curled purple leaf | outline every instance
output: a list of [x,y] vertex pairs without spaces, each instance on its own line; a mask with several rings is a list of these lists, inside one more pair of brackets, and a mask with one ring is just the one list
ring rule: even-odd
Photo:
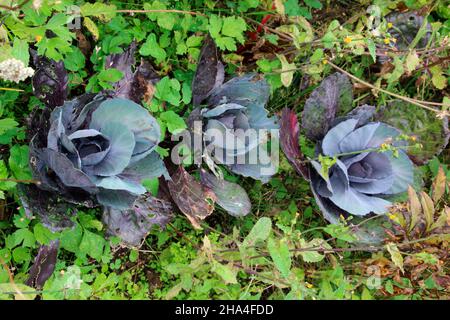
[[49,59],[43,56],[39,56],[33,49],[31,52],[36,71],[32,80],[33,91],[36,96],[50,108],[52,108],[63,105],[68,95],[68,75],[62,60],[57,62]]
[[353,96],[352,85],[347,76],[340,73],[334,73],[323,80],[321,84],[313,91],[311,95],[306,101],[302,117],[302,127],[305,131],[306,136],[313,141],[317,141],[323,138],[330,127],[336,116],[338,111],[345,113],[351,110]]
[[26,285],[39,289],[41,289],[53,273],[54,272],[57,259],[59,244],[59,240],[52,240],[49,245],[43,245],[39,247],[38,253],[35,259],[34,263],[29,272],[29,276],[26,282]]
[[103,221],[107,227],[106,234],[110,236],[117,236],[124,242],[133,246],[138,246],[146,235],[151,231],[152,227],[156,225],[162,228],[173,218],[173,209],[172,204],[168,201],[154,197],[148,194],[145,194],[137,199],[129,210],[119,210],[108,207],[105,210],[103,214]]
[[206,35],[203,46],[201,50],[199,61],[192,85],[193,105],[197,106],[210,95],[212,91],[223,83],[224,79],[224,67],[219,58],[218,48],[210,35]]
[[128,98],[132,85],[134,74],[132,67],[135,63],[135,59],[134,57],[136,49],[136,42],[133,41],[130,45],[124,52],[110,55],[106,57],[105,66],[106,69],[113,68],[117,69],[123,73],[123,77],[119,81],[114,84],[115,94],[117,97],[121,97]]
[[308,167],[304,161],[305,160],[303,155],[301,152],[299,144],[299,139],[300,131],[297,116],[293,111],[288,108],[283,108],[280,123],[280,141],[281,147],[284,153],[289,161],[298,173],[302,175],[306,180],[309,180],[309,171]]

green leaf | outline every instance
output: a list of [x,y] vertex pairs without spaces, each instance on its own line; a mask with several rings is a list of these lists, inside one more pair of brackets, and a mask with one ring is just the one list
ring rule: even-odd
[[64,60],[64,65],[67,70],[72,71],[78,71],[84,68],[85,66],[85,57],[81,51],[78,47],[73,47],[73,51],[67,54],[65,59]]
[[20,229],[15,232],[14,233],[15,240],[17,244],[23,243],[22,244],[23,247],[33,248],[35,244],[36,240],[34,235],[31,231],[26,228],[22,228],[24,229]]
[[286,278],[289,276],[291,265],[291,257],[288,246],[284,239],[279,240],[270,238],[268,240],[267,247],[270,255],[275,265],[282,275],[282,276]]
[[272,223],[270,218],[266,217],[261,217],[256,223],[253,227],[250,232],[244,240],[242,244],[245,247],[251,246],[256,244],[256,243],[265,241],[269,236],[272,229]]
[[216,272],[220,277],[224,280],[225,284],[235,284],[237,283],[236,274],[237,276],[237,271],[234,267],[233,269],[231,262],[230,265],[225,265],[221,264],[214,260],[213,264],[212,271]]
[[81,226],[77,223],[73,229],[66,230],[61,233],[60,242],[61,249],[62,248],[73,253],[77,253],[80,249],[80,245],[82,238],[83,234],[83,230]]
[[[8,170],[3,160],[0,160],[0,179],[6,179],[10,178],[8,174]],[[16,183],[12,181],[0,181],[0,190],[5,190],[5,191],[9,190],[14,187],[15,187]]]
[[[150,12],[146,14],[150,19],[150,20],[154,21],[156,20],[158,25],[163,29],[172,30],[174,26],[177,21],[177,17],[175,14],[168,12]],[[166,10],[167,6],[159,1],[154,1],[150,4],[151,3],[145,3],[144,5],[144,9],[147,10]]]
[[0,119],[0,135],[2,135],[7,131],[13,129],[18,126],[18,121],[17,123],[14,119],[8,118],[4,118],[6,119]]
[[375,42],[371,39],[366,39],[369,52],[373,60],[373,62],[376,62],[376,47]]
[[220,37],[215,39],[217,47],[221,49],[222,50],[226,50],[233,51],[237,50],[236,43],[236,42],[233,38],[229,37]]
[[151,33],[147,38],[146,42],[142,45],[139,51],[139,53],[143,56],[149,56],[149,55],[156,59],[156,63],[160,63],[165,60],[167,55],[164,49],[161,48],[157,41],[155,33]]
[[285,13],[289,16],[302,16],[308,19],[312,18],[311,17],[311,14],[308,9],[308,8],[304,6],[300,6],[298,0],[287,0],[284,4],[285,9]]
[[318,0],[304,0],[305,4],[310,7],[316,9],[322,9],[322,5],[320,1]]
[[22,61],[25,65],[26,66],[28,66],[29,62],[29,48],[28,44],[26,40],[21,40],[16,37],[15,36],[11,53],[13,57],[17,59]]
[[119,70],[114,68],[110,68],[108,69],[102,70],[98,75],[98,79],[101,81],[113,83],[118,81],[123,77],[123,73]]
[[37,241],[41,244],[47,245],[53,240],[57,239],[59,235],[58,233],[54,233],[40,223],[39,223],[35,225],[33,229],[34,235]]
[[115,17],[117,9],[115,5],[109,5],[104,3],[98,2],[94,2],[96,3],[87,3],[83,4],[80,8],[80,12],[82,16],[86,17],[87,16],[94,16],[101,19],[103,22],[107,22],[111,20],[111,19]]
[[31,257],[29,248],[21,247],[16,247],[12,252],[12,256],[15,262],[18,263],[23,263],[31,260]]
[[156,84],[156,88],[155,97],[161,100],[166,101],[175,106],[179,106],[180,102],[181,96],[179,92],[180,86],[179,82],[175,79],[171,79],[167,76],[162,79]]
[[[304,239],[300,239],[301,248],[309,249],[308,248],[314,249],[317,248],[324,248],[329,249],[331,248],[329,244],[324,241],[325,240],[318,238],[316,238],[312,240],[308,242],[307,243]],[[310,263],[323,261],[322,260],[324,259],[324,254],[320,253],[317,251],[312,250],[310,251],[306,251],[300,252],[300,254],[305,262],[310,262]]]
[[214,39],[217,39],[222,28],[223,22],[221,18],[219,16],[215,15],[211,15],[209,19],[209,24],[208,28],[209,32]]
[[14,145],[10,150],[9,166],[15,179],[20,179],[27,180],[32,179],[32,175],[29,166],[29,147],[26,145],[21,146],[19,145]]
[[98,261],[100,261],[103,253],[103,249],[105,244],[105,240],[100,236],[96,234],[85,229],[84,232],[82,240],[79,247],[80,251],[80,252],[84,253],[97,260]]
[[226,17],[223,21],[222,33],[223,35],[235,38],[242,44],[245,40],[243,34],[245,30],[246,32],[247,26],[245,20],[239,17],[232,16],[230,17]]
[[182,118],[172,110],[162,112],[159,117],[165,124],[166,125],[168,130],[171,134],[175,134],[187,128],[186,124]]

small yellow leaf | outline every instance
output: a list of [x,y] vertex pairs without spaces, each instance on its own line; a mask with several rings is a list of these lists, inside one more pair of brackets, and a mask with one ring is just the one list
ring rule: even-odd
[[92,20],[88,17],[84,17],[83,20],[83,24],[91,33],[95,41],[98,41],[99,37],[99,32],[98,28],[93,20]]
[[434,65],[436,66],[430,67],[430,69],[432,76],[432,82],[435,87],[440,90],[444,89],[447,85],[447,79],[443,74],[443,73],[442,69],[440,65]]
[[432,188],[433,190],[433,201],[436,203],[440,200],[442,196],[445,192],[446,186],[446,175],[442,167],[443,166],[440,166],[436,178],[434,179]]
[[445,226],[447,223],[448,216],[446,211],[444,208],[441,213],[430,229],[433,230],[433,229],[445,227]]
[[282,84],[286,87],[289,87],[292,82],[294,73],[295,65],[296,64],[290,63],[289,63],[284,55],[277,55],[280,61],[282,66],[281,73],[280,75]]
[[388,252],[390,253],[392,262],[404,273],[403,262],[403,258],[396,244],[392,243],[389,243],[385,245],[385,246]]
[[284,5],[283,0],[275,0],[274,2],[277,13],[281,14],[279,15],[284,15],[285,13],[285,9]]
[[406,58],[406,68],[408,72],[411,72],[415,70],[420,63],[420,60],[415,50],[413,50],[409,52]]

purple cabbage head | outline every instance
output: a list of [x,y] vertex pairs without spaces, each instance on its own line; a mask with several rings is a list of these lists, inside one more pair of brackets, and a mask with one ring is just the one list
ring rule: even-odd
[[[409,185],[413,185],[413,164],[403,149],[397,149],[395,153],[391,151],[380,151],[381,145],[389,141],[394,141],[401,134],[397,129],[380,122],[371,122],[358,126],[359,119],[351,118],[340,122],[329,130],[323,139],[319,144],[318,148],[321,154],[336,159],[335,164],[326,172],[319,161],[312,160],[311,183],[315,195],[328,202],[329,206],[336,206],[335,212],[341,211],[358,216],[364,216],[371,213],[380,214],[385,214],[392,203],[385,198],[388,196],[405,192]],[[333,221],[340,217],[333,215],[327,215],[328,211],[324,211],[327,219]],[[400,147],[400,143],[394,142],[394,146]]]
[[65,103],[51,112],[47,137],[43,142],[37,135],[31,140],[30,162],[35,178],[41,182],[39,187],[47,191],[55,192],[67,197],[82,196],[94,198],[103,206],[121,210],[130,208],[135,200],[147,191],[141,183],[142,179],[157,177],[166,172],[164,164],[155,149],[160,141],[160,128],[156,120],[142,107],[131,100],[120,98],[109,98],[102,94],[93,97],[85,95]]

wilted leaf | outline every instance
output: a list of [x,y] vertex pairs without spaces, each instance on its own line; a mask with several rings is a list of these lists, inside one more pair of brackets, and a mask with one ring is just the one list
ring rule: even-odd
[[447,178],[442,166],[440,166],[436,177],[433,182],[432,188],[433,190],[432,195],[433,193],[433,199],[434,203],[437,203],[445,192],[446,188],[446,184]]
[[269,238],[268,240],[267,247],[270,255],[275,265],[282,275],[282,276],[286,278],[289,276],[291,265],[291,257],[287,243],[283,239],[281,240]]
[[422,144],[423,147],[418,149],[414,148],[410,148],[406,151],[416,165],[421,165],[425,164],[436,155],[439,155],[449,142],[450,134],[448,127],[448,118],[438,119],[435,114],[424,109],[400,100],[395,100],[386,107],[381,107],[375,115],[375,120],[386,123],[398,129],[405,134],[415,135],[418,143]]
[[[25,212],[28,217],[37,216],[39,217],[42,224],[53,232],[57,232],[73,226],[71,218],[75,212],[74,208],[70,207],[69,203],[60,200],[55,193],[42,190],[31,184],[27,185],[23,184],[19,184],[18,187],[20,199]],[[82,205],[93,206],[93,204],[86,201]],[[78,197],[74,193],[74,198]],[[77,202],[75,198],[72,202]]]
[[161,79],[157,73],[154,69],[150,62],[141,59],[141,62],[134,74],[133,81],[129,95],[129,99],[139,103],[143,100],[147,103],[150,103],[152,99],[155,92],[155,84]]
[[197,229],[201,229],[200,222],[202,220],[209,216],[214,211],[214,204],[216,197],[213,192],[207,189],[204,189],[200,183],[196,181],[194,177],[189,174],[181,165],[172,176],[172,180],[168,182],[169,190],[173,200],[177,205],[181,212],[186,215],[193,226]]
[[218,50],[214,41],[209,34],[204,38],[204,44],[201,50],[199,61],[192,85],[193,106],[198,106],[205,99],[209,96],[212,91],[223,83],[224,79],[224,67],[219,58]]
[[218,178],[202,169],[200,170],[202,184],[213,191],[217,198],[217,203],[223,208],[231,215],[236,216],[245,216],[250,212],[251,208],[251,203],[246,191],[240,185]]
[[301,152],[299,144],[300,132],[298,121],[296,114],[291,110],[287,108],[283,108],[280,124],[280,142],[282,149],[286,156],[289,161],[298,173],[302,175],[305,179],[309,180],[309,172],[308,167],[304,161],[305,160],[303,155]]
[[310,139],[314,141],[322,139],[330,127],[332,122],[336,116],[338,111],[347,112],[351,109],[353,97],[352,89],[352,85],[347,76],[339,73],[334,73],[323,80],[320,85],[313,91],[311,95],[306,101],[302,117],[302,126],[305,131],[306,136]]
[[99,31],[97,26],[94,21],[93,21],[88,17],[84,17],[83,20],[83,24],[89,32],[91,32],[92,35],[94,40],[97,41],[99,40]]
[[422,213],[422,210],[420,202],[416,192],[415,191],[410,185],[408,188],[409,201],[410,209],[411,216],[410,221],[409,231],[411,231],[419,221]]
[[105,208],[103,215],[103,221],[107,227],[106,235],[117,236],[126,243],[133,246],[137,246],[141,243],[143,238],[151,231],[152,227],[156,225],[162,228],[172,219],[172,215],[173,209],[171,203],[162,199],[159,199],[147,194],[145,194],[136,200],[132,207],[128,210],[119,210],[111,208]]
[[406,69],[410,72],[414,71],[420,63],[420,60],[417,54],[416,50],[413,50],[409,52],[406,58]]
[[294,73],[294,71],[296,67],[294,63],[289,63],[284,55],[277,55],[281,63],[282,69],[281,67],[281,72],[280,76],[282,84],[286,87],[289,87],[292,82]]
[[434,217],[435,209],[432,199],[428,196],[428,194],[422,191],[421,194],[421,203],[426,223],[427,227],[427,231],[431,227],[434,221]]
[[49,245],[42,245],[39,249],[33,265],[30,270],[28,279],[26,282],[27,285],[38,289],[42,288],[47,280],[53,274],[56,264],[59,245],[59,240],[51,241]]
[[389,243],[385,245],[385,246],[388,252],[390,253],[392,261],[395,265],[401,269],[402,273],[404,273],[403,262],[403,258],[396,244],[392,243]]
[[442,69],[440,65],[438,65],[430,67],[430,70],[432,75],[432,79],[431,79],[433,84],[437,89],[442,90],[447,86],[447,82],[448,82],[447,78],[444,74]]

